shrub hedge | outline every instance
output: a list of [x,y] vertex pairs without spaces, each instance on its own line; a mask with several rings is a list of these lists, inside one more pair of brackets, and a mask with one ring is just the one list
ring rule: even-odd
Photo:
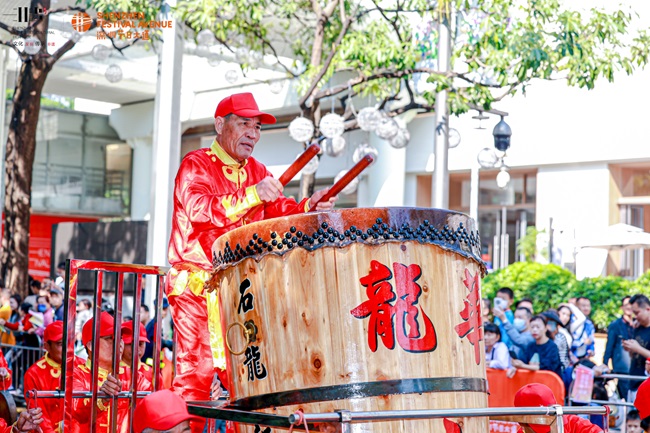
[[592,304],[591,318],[598,330],[605,331],[610,322],[620,316],[620,302],[624,296],[642,293],[650,297],[650,270],[634,282],[621,277],[611,276],[585,279],[579,282],[571,272],[557,265],[525,262],[516,262],[505,268],[490,273],[482,282],[482,289],[483,297],[493,298],[499,288],[506,286],[512,288],[515,294],[515,301],[522,298],[529,298],[533,300],[536,312],[541,312],[549,308],[557,308],[560,303],[566,302],[571,298],[584,296],[590,299]]

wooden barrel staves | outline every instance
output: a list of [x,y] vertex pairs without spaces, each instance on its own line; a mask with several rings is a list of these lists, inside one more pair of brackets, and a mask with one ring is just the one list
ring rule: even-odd
[[[219,290],[222,326],[228,348],[226,354],[232,407],[285,415],[301,409],[306,413],[329,412],[336,410],[364,411],[487,407],[487,391],[481,313],[480,281],[486,269],[480,258],[480,239],[473,220],[463,214],[444,210],[403,208],[373,208],[304,214],[264,221],[239,228],[219,238],[213,246],[214,273],[208,285]],[[488,421],[480,418],[382,422],[352,425],[354,431],[395,432],[431,431],[448,433],[488,431]],[[258,427],[239,425],[237,431],[265,431]]]

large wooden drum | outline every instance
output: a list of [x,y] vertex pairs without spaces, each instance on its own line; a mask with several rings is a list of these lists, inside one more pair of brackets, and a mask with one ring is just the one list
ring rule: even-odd
[[[306,413],[329,412],[336,410],[364,411],[487,407],[486,378],[480,306],[480,280],[486,270],[480,259],[480,239],[473,220],[462,214],[444,210],[397,208],[372,208],[306,214],[264,221],[239,228],[217,239],[213,248],[215,270],[210,285],[219,291],[232,406],[237,408],[287,415],[300,409]],[[488,421],[480,418],[460,418],[448,420],[401,421],[353,424],[354,431],[395,432],[458,432],[488,432]],[[237,431],[256,432],[253,426],[238,425]]]

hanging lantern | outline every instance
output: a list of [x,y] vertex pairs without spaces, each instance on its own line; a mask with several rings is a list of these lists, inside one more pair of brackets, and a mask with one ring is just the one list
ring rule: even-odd
[[407,146],[410,140],[410,133],[407,129],[399,128],[397,134],[389,140],[389,145],[394,148],[399,149],[403,148]]
[[343,117],[337,114],[333,113],[329,113],[324,116],[321,119],[319,126],[320,131],[322,135],[328,138],[333,138],[333,137],[342,135],[345,129],[344,121]]
[[301,173],[306,174],[314,174],[318,170],[319,164],[319,158],[315,157],[314,157],[305,165],[301,171]]
[[220,65],[221,63],[221,59],[219,55],[215,54],[210,54],[207,59],[209,65],[213,67],[216,67]]
[[70,34],[69,40],[73,41],[75,43],[79,42],[82,36],[81,33],[78,32],[74,30],[72,30],[72,32]]
[[198,33],[196,38],[198,45],[204,45],[209,47],[214,45],[217,43],[216,38],[212,31],[208,29],[203,29]]
[[323,141],[323,150],[325,154],[332,157],[336,157],[340,155],[345,148],[346,142],[345,138],[341,136],[336,136],[332,138],[328,138]]
[[461,137],[459,131],[453,128],[449,128],[448,139],[448,148],[453,148],[457,147],[460,143],[461,141]]
[[353,162],[356,164],[367,155],[373,155],[375,162],[378,156],[378,152],[376,148],[367,143],[362,143],[358,145],[353,154]]
[[[359,182],[359,177],[357,176],[344,188],[341,190],[341,194],[348,195],[352,194],[357,190]],[[342,170],[336,175],[334,179],[334,183],[338,182],[348,171],[349,170]]]
[[109,56],[112,50],[108,47],[100,44],[98,44],[94,46],[92,50],[91,55],[93,59],[101,61],[106,60]]
[[286,80],[275,80],[277,81],[273,81],[269,84],[270,88],[270,91],[275,94],[277,94],[281,93],[284,87],[285,81]]
[[109,65],[105,72],[105,76],[108,81],[112,83],[116,83],[122,80],[123,76],[123,74],[122,70],[120,66],[116,64],[112,64],[110,65]]
[[302,117],[298,117],[291,121],[288,127],[290,137],[296,141],[303,143],[311,139],[314,133],[314,125],[312,121],[306,118]]
[[231,70],[226,71],[225,76],[226,81],[231,84],[233,84],[237,82],[239,78],[239,75],[238,71],[234,69],[229,69]]
[[259,67],[263,60],[263,54],[257,51],[250,51],[248,57],[248,62],[251,68],[255,69]]
[[366,107],[359,111],[357,118],[357,122],[360,128],[364,131],[374,131],[378,124],[381,118],[380,112],[374,107]]
[[196,56],[203,57],[207,57],[211,54],[209,45],[198,44],[196,48],[195,53]]
[[385,113],[382,113],[381,118],[375,130],[376,135],[380,138],[385,140],[389,140],[397,134],[399,127],[396,121]]
[[24,39],[24,52],[30,55],[34,55],[38,53],[41,49],[41,42],[35,37],[31,36]]
[[241,64],[246,63],[249,59],[249,54],[250,54],[249,50],[245,47],[239,47],[235,52],[235,59],[237,63]]

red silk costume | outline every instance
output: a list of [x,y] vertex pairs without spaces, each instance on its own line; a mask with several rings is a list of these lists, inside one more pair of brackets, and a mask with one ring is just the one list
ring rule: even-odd
[[[25,372],[24,379],[24,392],[25,400],[29,402],[28,392],[33,390],[46,391],[54,391],[60,389],[61,365],[52,360],[47,354],[36,362]],[[36,400],[43,413],[43,422],[39,425],[44,433],[57,433],[61,431],[60,424],[63,419],[63,414],[61,404],[63,399],[41,398]],[[75,366],[82,364],[86,361],[75,356]]]
[[[153,384],[153,367],[150,366],[140,361],[139,362],[138,372],[148,381]],[[161,373],[159,373],[159,377],[160,389],[164,389],[163,382],[163,378]],[[121,366],[129,368],[129,364],[123,361],[121,362]]]
[[[91,398],[75,398],[72,405],[73,420],[71,432],[75,433],[90,432]],[[79,365],[73,372],[73,390],[78,391],[89,391],[91,387],[91,364],[89,359],[85,364]],[[105,404],[100,398],[97,402],[96,433],[111,433],[109,429],[110,424],[111,410],[110,404]],[[128,414],[129,416],[130,403],[130,399],[118,399],[117,408],[117,433],[128,433],[129,429]],[[129,367],[120,366],[118,378],[122,383],[122,391],[129,391],[131,384],[131,372]],[[153,391],[152,384],[141,374],[137,374],[136,390],[141,391]],[[101,386],[107,378],[108,371],[100,367],[98,369],[98,386]]]
[[[172,228],[168,256],[172,268],[168,274],[166,291],[171,307],[177,338],[177,367],[172,389],[186,400],[208,400],[215,367],[221,374],[225,368],[225,353],[223,345],[216,292],[205,294],[203,287],[212,270],[212,245],[219,236],[238,227],[255,221],[305,212],[309,209],[307,199],[298,203],[292,199],[281,196],[274,202],[263,204],[257,193],[255,185],[271,174],[265,166],[251,157],[240,164],[227,154],[215,140],[210,148],[204,148],[188,153],[181,163],[175,180]],[[259,205],[264,207],[251,218],[248,212]],[[213,358],[213,364],[205,361]]]
[[0,368],[4,368],[7,369],[8,375],[3,377],[0,381],[0,390],[4,391],[9,389],[11,387],[12,383],[12,371],[13,370],[9,369],[8,364],[4,356],[0,350]]

